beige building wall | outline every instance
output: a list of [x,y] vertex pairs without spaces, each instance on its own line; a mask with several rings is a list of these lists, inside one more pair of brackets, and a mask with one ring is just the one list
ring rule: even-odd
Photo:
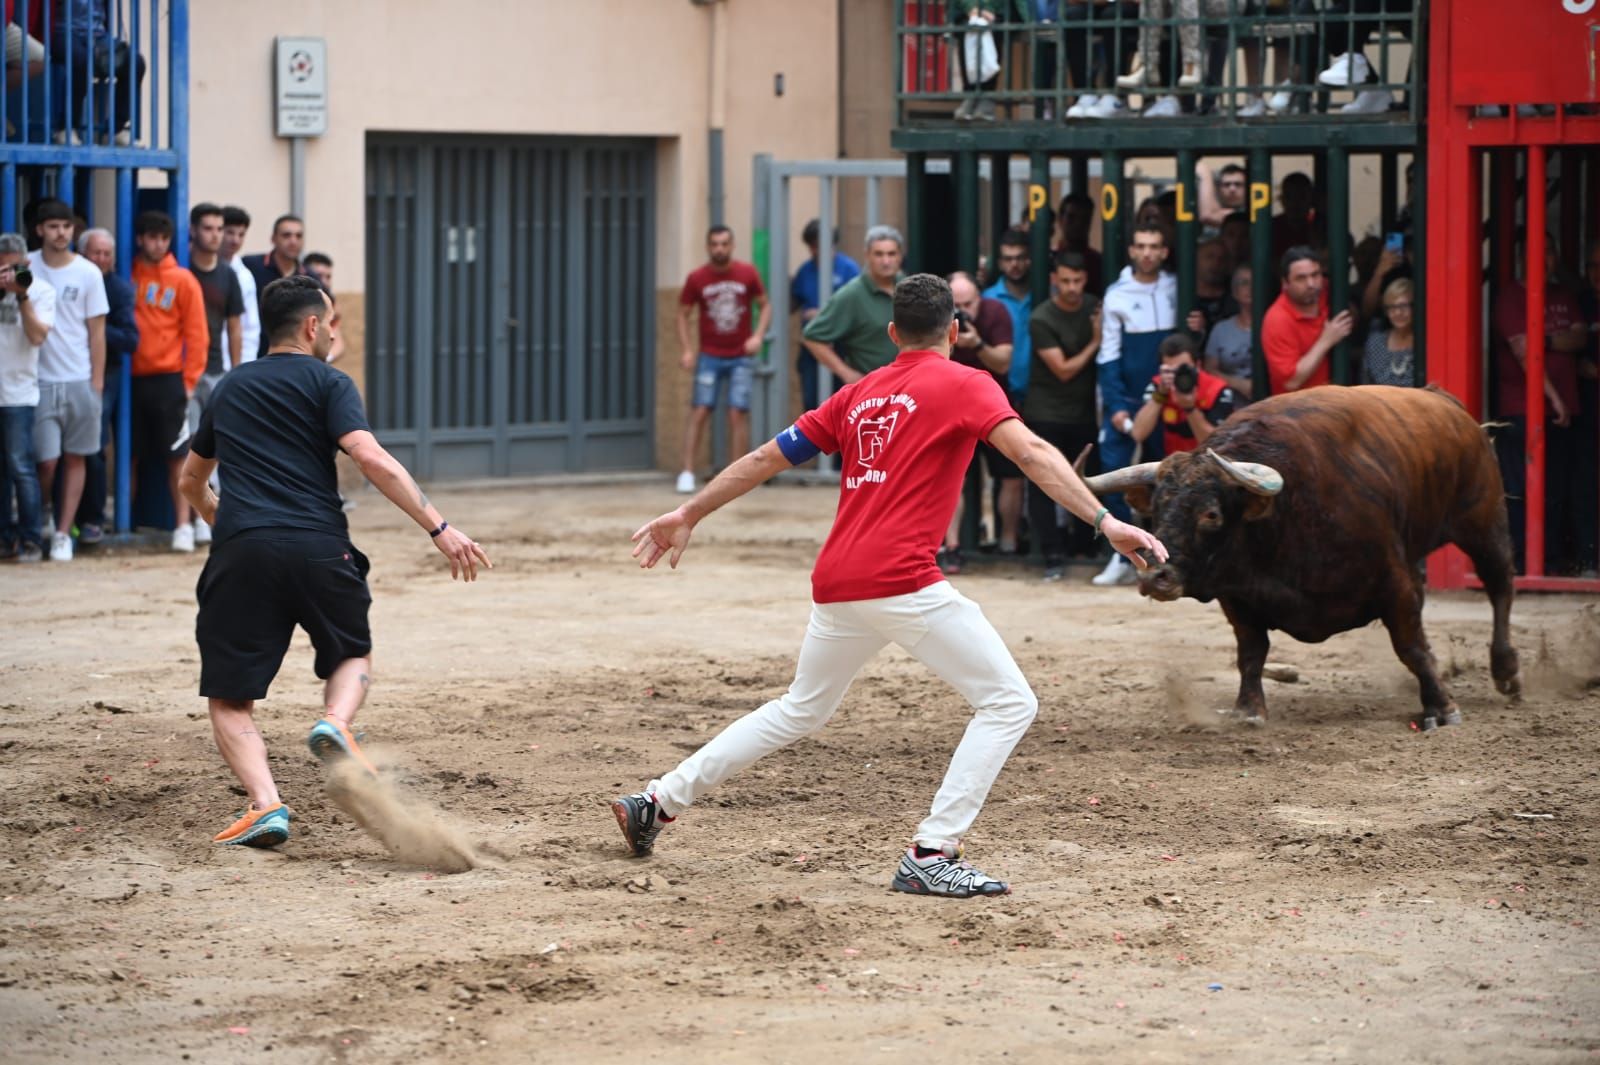
[[[368,131],[526,135],[643,136],[657,140],[658,452],[663,466],[674,467],[689,381],[679,370],[669,310],[683,275],[703,258],[703,233],[709,222],[707,145],[711,108],[713,6],[682,0],[478,0],[457,5],[411,0],[284,0],[270,5],[212,0],[191,5],[192,74],[191,199],[240,204],[255,219],[247,251],[266,250],[272,218],[289,209],[289,148],[273,135],[272,50],[275,35],[324,37],[328,43],[329,132],[306,147],[306,249],[325,251],[336,261],[336,288],[349,323],[350,371],[361,381],[365,262],[365,144]],[[726,29],[725,216],[748,249],[751,155],[763,151],[781,158],[832,157],[838,145],[837,5],[823,0],[719,0]],[[774,94],[774,75],[783,73],[783,96]]]

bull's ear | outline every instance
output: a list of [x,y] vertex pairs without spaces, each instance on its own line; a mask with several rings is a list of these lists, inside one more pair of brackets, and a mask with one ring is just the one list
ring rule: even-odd
[[1270,516],[1274,509],[1276,496],[1246,493],[1245,504],[1242,513],[1243,520],[1250,522],[1261,520]]
[[1137,485],[1125,489],[1123,493],[1125,500],[1132,509],[1141,515],[1147,517],[1151,514],[1152,490],[1151,485]]

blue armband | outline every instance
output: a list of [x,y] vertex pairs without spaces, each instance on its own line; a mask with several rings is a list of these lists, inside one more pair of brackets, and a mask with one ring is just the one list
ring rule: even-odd
[[797,466],[821,454],[821,449],[802,433],[795,424],[776,435],[774,442],[787,460],[793,465]]

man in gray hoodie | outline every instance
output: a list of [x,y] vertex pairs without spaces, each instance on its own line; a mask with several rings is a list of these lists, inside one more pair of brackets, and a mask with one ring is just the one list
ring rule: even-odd
[[[1133,416],[1152,377],[1159,371],[1159,345],[1177,326],[1176,277],[1161,270],[1169,251],[1163,229],[1155,224],[1136,226],[1128,251],[1130,263],[1107,291],[1103,305],[1102,340],[1096,363],[1104,418],[1099,439],[1102,470],[1109,471],[1130,465],[1138,446],[1132,436]],[[1137,578],[1132,565],[1115,552],[1104,570],[1092,580],[1097,586],[1131,583]],[[1103,502],[1119,520],[1131,521],[1131,511],[1120,493],[1106,496]],[[1144,460],[1161,458],[1159,439],[1146,440]]]

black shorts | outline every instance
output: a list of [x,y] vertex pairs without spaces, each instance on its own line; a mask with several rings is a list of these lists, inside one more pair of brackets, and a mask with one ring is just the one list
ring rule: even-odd
[[187,394],[181,373],[134,376],[131,382],[131,451],[136,458],[178,458],[186,454],[188,447]]
[[1021,478],[1022,474],[1018,466],[996,448],[985,442],[979,442],[979,448],[983,455],[990,477],[997,480]]
[[372,651],[368,615],[371,599],[366,580],[370,561],[343,537],[331,534],[269,529],[246,530],[213,547],[197,584],[196,638],[201,654],[200,696],[237,701],[263,699],[281,665],[296,624],[307,632],[315,650],[315,674],[325,680],[342,661],[366,656]]

